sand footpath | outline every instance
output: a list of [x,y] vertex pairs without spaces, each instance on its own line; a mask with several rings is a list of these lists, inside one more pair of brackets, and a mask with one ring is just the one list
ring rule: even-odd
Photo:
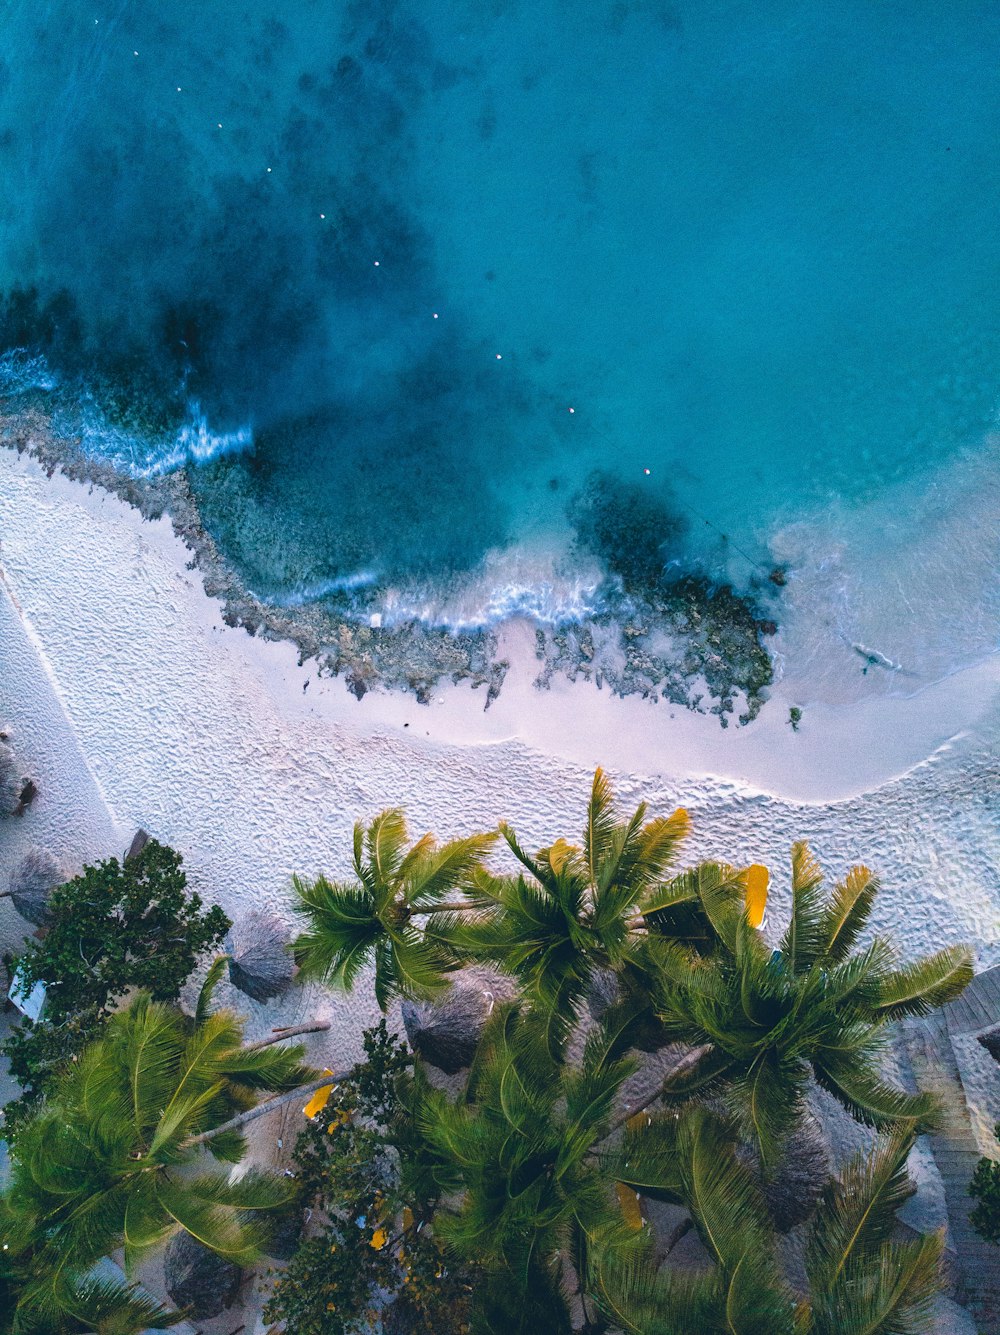
[[[637,699],[619,700],[585,682],[535,690],[531,628],[515,623],[504,633],[512,666],[500,698],[484,713],[485,693],[462,686],[437,690],[429,706],[399,694],[370,693],[359,703],[338,679],[318,678],[315,661],[299,665],[292,645],[267,642],[226,626],[167,521],[147,522],[119,499],[57,475],[50,479],[33,459],[0,449],[0,708],[43,788],[37,807],[22,821],[0,827],[0,876],[27,842],[47,843],[78,861],[119,851],[138,824],[183,852],[191,883],[233,916],[265,905],[290,922],[291,873],[347,873],[352,823],[388,805],[404,805],[414,831],[451,836],[510,819],[529,848],[578,830],[593,765],[608,767],[625,802],[648,800],[655,811],[686,805],[695,821],[688,855],[768,863],[774,876],[770,924],[780,929],[787,903],[787,855],[792,840],[807,837],[831,874],[863,859],[883,876],[877,927],[890,930],[908,953],[964,939],[975,946],[980,968],[999,962],[1000,882],[1000,658],[995,657],[905,699],[870,697],[844,706],[808,705],[807,683],[786,677],[759,719],[747,728],[720,730],[717,719]],[[374,1003],[363,989],[349,1000],[296,988],[281,1006],[251,1007],[256,1028],[327,1015],[335,1027],[313,1056],[342,1062],[374,1015]],[[789,699],[805,704],[801,731],[787,726]],[[8,905],[0,924],[6,941],[17,928]]]

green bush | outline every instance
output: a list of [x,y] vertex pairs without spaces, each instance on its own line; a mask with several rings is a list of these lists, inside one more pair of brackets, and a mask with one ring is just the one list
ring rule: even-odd
[[136,857],[128,861],[106,860],[54,890],[49,900],[50,924],[44,939],[28,941],[23,954],[8,963],[20,971],[26,990],[43,981],[47,988],[46,1010],[40,1023],[24,1020],[4,1047],[14,1078],[21,1084],[25,1095],[5,1109],[8,1126],[15,1124],[43,1092],[50,1077],[97,1035],[119,999],[133,989],[147,990],[155,1001],[176,1001],[201,952],[217,947],[232,924],[218,905],[205,910],[200,896],[188,893],[179,853],[151,839]]
[[[986,1240],[995,1244],[1000,1244],[1000,1162],[984,1157],[979,1161],[970,1184],[969,1194],[979,1202],[970,1213],[970,1221],[977,1232]],[[995,1126],[995,1134],[1000,1141],[1000,1122]]]
[[429,1189],[430,1175],[422,1171],[424,1152],[412,1113],[415,1082],[410,1072],[412,1058],[405,1046],[392,1038],[383,1019],[377,1028],[364,1032],[365,1060],[339,1082],[326,1107],[310,1120],[299,1138],[293,1155],[302,1206],[324,1221],[318,1232],[300,1244],[286,1270],[270,1274],[265,1319],[299,1335],[358,1335],[371,1329],[376,1311],[394,1293],[403,1328],[415,1335],[459,1335],[467,1326],[471,1277],[460,1267],[448,1262],[427,1225],[437,1204]]

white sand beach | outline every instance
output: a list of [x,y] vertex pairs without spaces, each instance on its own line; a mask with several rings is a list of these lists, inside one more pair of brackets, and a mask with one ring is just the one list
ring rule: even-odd
[[[690,855],[765,862],[773,872],[772,929],[783,921],[790,842],[806,837],[832,875],[863,859],[884,879],[877,926],[890,930],[907,953],[962,940],[976,947],[980,969],[1000,960],[1000,763],[1000,657],[994,657],[907,698],[872,695],[839,705],[810,703],[807,683],[788,672],[756,723],[724,732],[715,718],[556,680],[546,692],[534,689],[530,629],[516,624],[507,631],[512,668],[498,700],[484,712],[484,693],[462,686],[439,689],[428,706],[402,694],[370,693],[359,703],[338,679],[318,678],[315,661],[299,666],[294,648],[227,627],[166,520],[151,523],[110,494],[45,472],[32,458],[3,449],[0,453],[0,553],[4,590],[0,606],[0,709],[42,791],[30,814],[0,831],[0,877],[28,843],[44,843],[76,862],[119,851],[139,824],[183,852],[191,883],[235,918],[252,907],[268,907],[290,920],[290,875],[346,872],[351,824],[389,805],[404,805],[414,830],[449,836],[509,819],[530,847],[576,830],[594,764],[609,768],[625,803],[646,799],[656,811],[683,804],[694,818]],[[330,1061],[347,1056],[374,1006],[363,990],[347,1001],[295,990],[284,1008],[269,1008],[268,1024],[335,1010]],[[786,723],[792,699],[805,709],[798,734]],[[17,931],[10,905],[0,908],[6,941]]]
[[[451,836],[509,819],[529,847],[577,831],[594,764],[610,769],[623,802],[648,801],[655,812],[685,805],[694,819],[689,856],[766,863],[772,870],[770,933],[779,935],[787,907],[788,851],[793,839],[807,838],[832,876],[863,859],[883,878],[875,921],[909,954],[962,940],[975,946],[979,971],[1000,961],[1000,763],[1000,658],[995,657],[905,699],[864,690],[839,705],[810,700],[809,683],[788,670],[757,722],[724,731],[714,718],[636,699],[621,700],[582,682],[535,689],[531,627],[512,625],[506,634],[512,666],[499,698],[484,712],[485,693],[462,686],[439,689],[428,706],[402,694],[370,693],[358,702],[341,680],[318,677],[315,661],[299,666],[293,645],[261,640],[225,625],[168,521],[148,522],[116,497],[43,470],[33,458],[0,449],[0,717],[41,794],[23,819],[0,824],[0,882],[32,843],[52,848],[69,870],[122,851],[138,825],[182,851],[191,885],[234,918],[264,906],[292,925],[290,876],[348,872],[351,825],[389,805],[404,805],[414,831]],[[374,999],[363,985],[348,998],[309,985],[263,1008],[225,985],[222,994],[249,1015],[249,1034],[314,1019],[330,1020],[330,1030],[309,1039],[311,1060],[340,1070],[360,1053],[360,1032],[377,1017]],[[988,1151],[1000,1104],[997,1067],[972,1037],[956,1045],[979,1151]],[[926,1228],[944,1221],[940,1181],[924,1147],[910,1165],[923,1185],[913,1221]],[[16,950],[25,926],[8,901],[0,901],[0,942]],[[940,1330],[965,1330],[957,1308],[942,1306]],[[786,721],[791,700],[804,708],[801,730],[794,734]],[[273,1135],[290,1135],[285,1116]]]

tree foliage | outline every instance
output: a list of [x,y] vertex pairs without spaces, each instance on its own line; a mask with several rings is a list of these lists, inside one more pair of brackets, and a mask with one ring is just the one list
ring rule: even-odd
[[374,1309],[388,1293],[406,1314],[406,1329],[417,1335],[454,1335],[466,1328],[472,1278],[464,1267],[447,1259],[429,1224],[436,1202],[431,1182],[421,1167],[425,1156],[412,1115],[415,1093],[409,1052],[390,1035],[384,1021],[364,1035],[365,1060],[338,1083],[332,1097],[300,1133],[294,1153],[298,1204],[323,1222],[301,1243],[284,1272],[270,1274],[266,1319],[300,1335],[357,1335],[370,1329]]
[[116,1003],[132,989],[147,990],[154,1001],[175,1001],[200,954],[219,945],[231,923],[218,905],[205,909],[199,895],[187,892],[180,854],[151,839],[137,856],[124,862],[108,859],[55,889],[49,900],[50,922],[44,938],[28,940],[23,953],[13,961],[27,991],[39,981],[47,986],[45,1013],[39,1024],[25,1019],[5,1046],[12,1073],[25,1092],[21,1101],[7,1108],[8,1125],[18,1120],[64,1064],[99,1034]]
[[[745,1136],[758,1147],[766,1163],[774,1164],[787,1134],[802,1113],[811,1079],[828,1089],[857,1120],[884,1130],[904,1120],[930,1122],[936,1106],[926,1094],[910,1094],[887,1083],[881,1075],[890,1022],[906,1015],[919,1015],[959,994],[972,976],[971,951],[956,946],[901,966],[888,940],[876,936],[864,949],[854,949],[870,915],[879,883],[866,867],[856,867],[825,897],[819,866],[803,842],[792,849],[792,913],[778,949],[771,951],[760,932],[750,927],[733,869],[707,864],[678,878],[659,902],[698,902],[711,928],[712,948],[675,947],[661,954],[662,970],[658,1008],[667,1032],[678,1041],[704,1049],[698,1062],[664,1085],[664,1094],[674,1099],[721,1094]],[[652,914],[654,930],[664,930]]]
[[209,1011],[211,991],[221,974],[222,960],[210,971],[194,1021],[144,993],[107,1021],[101,1037],[86,1046],[78,1060],[54,1078],[42,1108],[19,1129],[8,1185],[0,1199],[0,1243],[17,1288],[19,1308],[35,1319],[62,1314],[97,1260],[122,1247],[128,1271],[180,1229],[239,1265],[255,1260],[267,1239],[266,1216],[287,1206],[291,1196],[287,1180],[253,1168],[231,1183],[230,1166],[241,1161],[246,1147],[239,1129],[220,1130],[232,1117],[255,1107],[261,1091],[294,1089],[311,1073],[301,1065],[302,1049],[242,1044],[242,1022],[229,1011]]
[[[995,1244],[1000,1244],[1000,1161],[994,1158],[982,1157],[977,1165],[968,1192],[977,1202],[969,1217],[974,1228],[984,1239]],[[994,1129],[996,1137],[1000,1141],[1000,1123]]]

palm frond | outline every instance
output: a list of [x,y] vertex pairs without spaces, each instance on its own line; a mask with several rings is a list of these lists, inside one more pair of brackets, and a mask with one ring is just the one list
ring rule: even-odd
[[416,912],[437,903],[445,894],[455,890],[464,890],[496,842],[497,835],[491,832],[454,840],[416,860],[412,866],[403,870],[401,876],[407,901]]
[[810,1067],[803,1061],[784,1058],[772,1048],[764,1048],[753,1061],[746,1073],[733,1080],[727,1093],[727,1103],[745,1134],[758,1149],[765,1168],[776,1162],[786,1139],[803,1112]]
[[372,960],[377,942],[384,934],[385,929],[376,912],[373,897],[366,888],[332,883],[320,876],[312,885],[294,877],[293,882],[296,893],[296,911],[307,919],[308,927],[293,942],[293,954],[304,978],[328,983],[333,982],[350,991],[361,969]]
[[540,863],[533,858],[522,848],[512,827],[507,822],[501,822],[498,827],[500,833],[515,857],[539,882],[545,881],[545,873]]
[[717,1117],[704,1108],[692,1105],[682,1113],[678,1130],[678,1154],[685,1201],[691,1211],[702,1240],[724,1272],[732,1276],[744,1255],[749,1255],[762,1273],[772,1262],[765,1206],[752,1173],[737,1159],[731,1134]]
[[824,924],[821,891],[823,877],[818,863],[805,842],[794,843],[792,850],[792,907],[790,921],[781,943],[781,950],[793,975],[803,972],[813,965],[824,946],[823,928]]
[[595,772],[587,813],[584,835],[583,851],[591,886],[596,887],[600,882],[602,867],[612,852],[617,825],[613,793],[610,782],[602,769],[598,767]]
[[926,1128],[931,1126],[937,1112],[937,1102],[927,1093],[912,1095],[883,1082],[862,1048],[843,1053],[824,1046],[813,1058],[814,1073],[819,1084],[833,1094],[856,1120],[877,1128],[889,1128],[899,1122],[915,1122]]
[[941,1264],[945,1242],[941,1234],[930,1234],[904,1242],[886,1244],[874,1252],[853,1260],[834,1289],[814,1297],[812,1331],[819,1335],[918,1335],[935,1328],[932,1307],[934,1297],[945,1287]]
[[184,1320],[184,1312],[168,1310],[134,1284],[103,1277],[86,1277],[60,1281],[55,1294],[57,1307],[61,1312],[94,1329],[101,1335],[133,1335],[148,1329],[166,1329]]
[[879,1142],[869,1154],[857,1156],[828,1189],[810,1228],[805,1260],[813,1296],[813,1330],[819,1335],[862,1332],[891,1333],[925,1330],[930,1302],[942,1286],[941,1265],[943,1238],[936,1233],[904,1242],[892,1241],[897,1212],[915,1190],[907,1175],[906,1162],[914,1141],[913,1127],[901,1129]]
[[883,979],[878,999],[873,1008],[874,1014],[890,1019],[896,1019],[911,1015],[921,1015],[957,997],[973,978],[973,958],[971,950],[965,946],[955,945],[943,949],[932,955],[923,957],[894,971]]
[[216,957],[211,964],[200,989],[194,1019],[195,1026],[201,1025],[207,1019],[210,1014],[215,991],[225,972],[229,962],[228,956],[223,954]]
[[296,1196],[295,1183],[275,1173],[260,1169],[251,1169],[233,1183],[213,1172],[184,1179],[185,1190],[201,1201],[238,1211],[271,1211],[285,1208]]
[[668,817],[658,817],[647,823],[641,831],[637,839],[638,853],[637,871],[644,884],[650,884],[662,875],[673,862],[679,845],[690,832],[691,822],[688,812],[682,808],[678,808]]
[[392,880],[400,865],[408,838],[404,812],[399,808],[390,808],[379,813],[369,825],[365,835],[365,847],[369,866],[376,884],[384,886]]
[[880,884],[878,879],[866,866],[860,865],[851,869],[843,881],[836,884],[829,903],[822,913],[821,927],[822,953],[824,960],[833,963],[845,960],[867,924]]
[[180,1183],[175,1183],[167,1176],[159,1176],[156,1185],[157,1199],[164,1210],[178,1228],[183,1229],[204,1246],[241,1266],[252,1264],[261,1255],[263,1234],[260,1228],[240,1218],[237,1212],[196,1197]]
[[609,1249],[600,1251],[593,1258],[587,1281],[587,1290],[611,1325],[629,1335],[716,1335],[725,1331],[725,1295],[718,1273],[694,1274],[664,1268],[657,1272],[648,1257],[637,1251],[627,1252]]

